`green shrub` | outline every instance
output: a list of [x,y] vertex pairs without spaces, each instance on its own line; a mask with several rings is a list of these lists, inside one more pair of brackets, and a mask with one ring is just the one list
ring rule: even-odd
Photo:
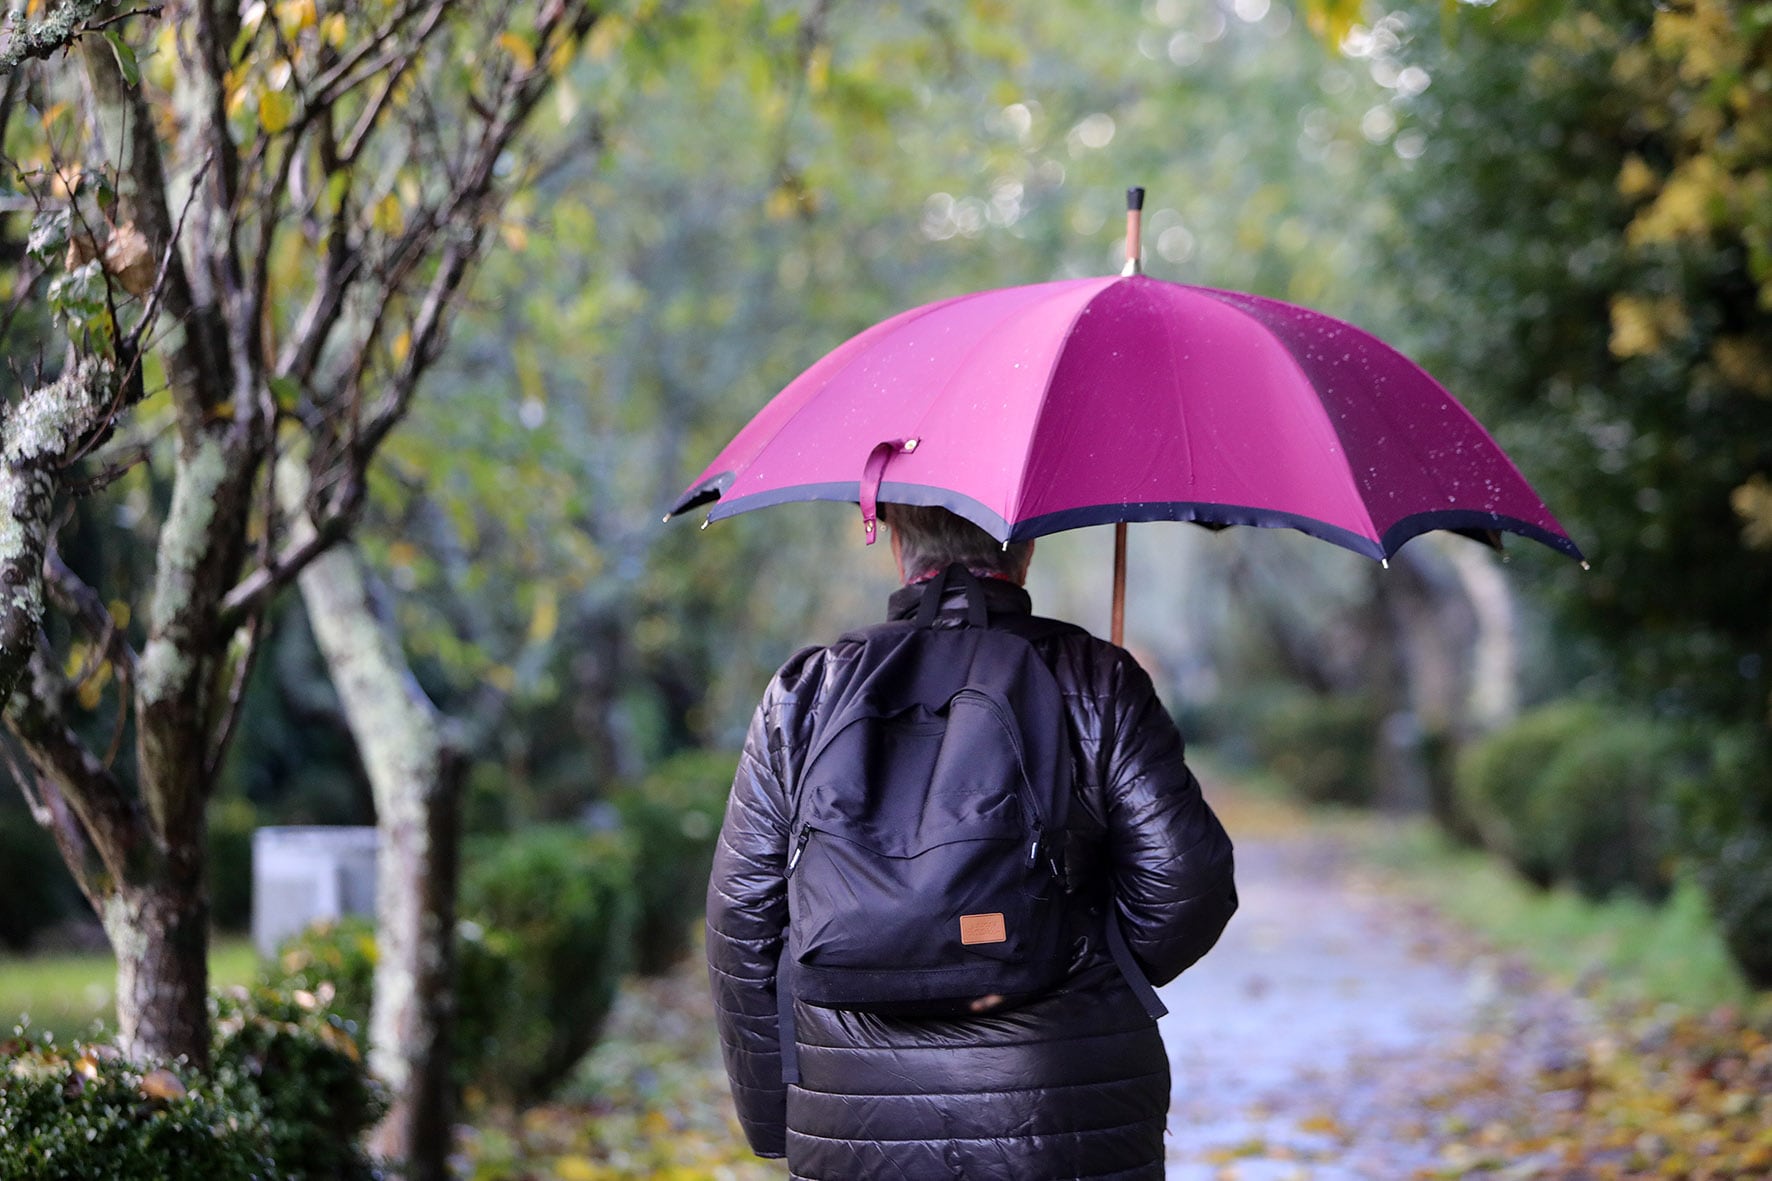
[[1595,725],[1574,731],[1538,775],[1525,818],[1541,835],[1555,878],[1569,882],[1590,899],[1603,899],[1622,889],[1653,901],[1665,898],[1672,885],[1673,843],[1670,801],[1682,747],[1670,727],[1630,713],[1608,712]]
[[1256,760],[1306,801],[1368,807],[1375,798],[1376,777],[1375,756],[1377,721],[1369,704],[1360,698],[1290,691],[1264,696],[1254,704],[1246,723]]
[[1709,758],[1679,784],[1677,799],[1682,847],[1708,897],[1728,947],[1750,983],[1761,989],[1772,988],[1772,786],[1772,758],[1764,731],[1757,728],[1706,733],[1701,737]]
[[[595,1041],[630,962],[639,900],[633,882],[635,846],[626,832],[588,833],[575,826],[555,826],[471,841],[466,850],[456,951],[456,1083],[507,1104],[544,1098],[573,1068]],[[376,953],[373,925],[366,919],[356,918],[314,925],[286,943],[266,970],[265,983],[284,989],[331,990],[331,1009],[359,1028],[368,1028]]]
[[678,755],[660,764],[637,785],[617,793],[612,799],[625,829],[637,842],[636,884],[639,904],[636,940],[636,968],[644,975],[661,975],[670,969],[690,947],[692,923],[703,913],[707,883],[724,810],[737,763],[736,753],[698,751]]
[[329,1009],[324,995],[238,991],[213,999],[213,1069],[205,1076],[180,1067],[147,1069],[124,1059],[111,1046],[75,1044],[66,1049],[22,1036],[0,1046],[0,1181],[82,1181],[100,1177],[113,1181],[264,1181],[366,1181],[379,1175],[361,1145],[362,1134],[386,1111],[386,1097],[370,1078],[349,1025]]
[[363,1136],[387,1111],[387,1095],[369,1074],[362,1049],[361,1028],[333,1009],[331,992],[323,987],[318,993],[232,989],[211,1000],[214,1033],[213,1072],[224,1088],[239,1091],[242,1105],[252,1101],[260,1112],[259,1137],[281,1177],[334,1181],[369,1181],[379,1175],[362,1144]]
[[374,923],[366,917],[354,916],[315,922],[283,943],[273,958],[264,965],[260,978],[260,988],[278,992],[303,991],[330,996],[330,1009],[359,1032],[366,1042],[377,954]]
[[1546,888],[1561,877],[1559,842],[1541,825],[1536,814],[1540,783],[1549,764],[1579,737],[1606,724],[1606,711],[1595,703],[1580,701],[1559,702],[1524,714],[1511,725],[1469,745],[1458,757],[1455,774],[1458,803],[1475,827],[1485,847],[1501,856],[1529,881]]
[[60,921],[83,904],[50,834],[40,827],[24,807],[0,802],[0,944],[18,951],[28,947],[36,934]]
[[100,1177],[115,1181],[172,1181],[189,1177],[231,1181],[248,1181],[268,1175],[271,1164],[258,1133],[262,1117],[249,1092],[229,1094],[187,1073],[167,1069],[147,1070],[120,1058],[111,1047],[72,1045],[66,1049],[21,1037],[0,1045],[0,1179],[7,1181],[84,1181]]
[[1671,802],[1674,784],[1684,772],[1687,745],[1674,728],[1638,714],[1588,701],[1565,701],[1542,707],[1466,749],[1458,763],[1457,788],[1460,804],[1473,821],[1485,845],[1508,860],[1525,877],[1541,887],[1565,881],[1596,900],[1623,888],[1652,900],[1664,897],[1671,885],[1675,848]]
[[[331,1009],[361,1032],[367,1043],[377,952],[374,923],[368,918],[354,917],[316,922],[284,943],[261,973],[261,985],[279,991],[301,990],[331,996]],[[480,924],[466,919],[458,924],[453,1077],[458,1087],[470,1086],[486,1074],[485,1050],[491,1045],[511,988],[515,960],[514,937],[507,932],[485,930]]]
[[560,1083],[594,1043],[630,962],[639,897],[633,883],[635,853],[633,841],[623,832],[588,833],[575,826],[548,826],[471,843],[464,861],[461,913],[491,936],[509,936],[510,971],[490,1032],[480,1046],[462,1045],[482,1063],[476,1082],[494,1101],[515,1104],[544,1098]]

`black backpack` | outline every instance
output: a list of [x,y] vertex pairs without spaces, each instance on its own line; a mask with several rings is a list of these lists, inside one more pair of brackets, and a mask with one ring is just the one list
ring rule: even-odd
[[[1075,925],[1066,864],[1072,773],[1063,698],[1052,674],[1024,634],[988,625],[982,590],[971,572],[956,564],[931,581],[914,620],[878,625],[844,637],[861,645],[857,672],[840,695],[824,703],[794,788],[787,868],[789,923],[778,979],[785,1077],[797,1082],[793,1051],[792,1000],[825,1007],[917,1016],[952,1016],[992,1011],[1036,997],[1061,982],[1069,969]],[[934,628],[942,600],[952,586],[964,586],[968,607],[965,627]],[[1124,969],[1117,924],[1110,923],[1110,940]],[[1033,628],[1069,629],[1070,625],[1030,619]]]

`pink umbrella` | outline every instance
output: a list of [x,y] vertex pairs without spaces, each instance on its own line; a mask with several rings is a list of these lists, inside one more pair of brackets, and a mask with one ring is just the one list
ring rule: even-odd
[[[795,379],[750,421],[676,501],[672,515],[715,500],[709,520],[796,499],[858,502],[870,544],[878,501],[945,506],[1006,542],[1091,524],[1151,520],[1289,527],[1382,560],[1419,533],[1442,528],[1494,539],[1497,531],[1515,532],[1579,559],[1579,550],[1489,434],[1437,381],[1397,351],[1358,328],[1315,311],[1252,295],[1161,281],[1136,273],[1139,190],[1131,191],[1127,274],[1017,286],[964,295],[907,310],[849,339]],[[1123,578],[1116,577],[1116,641]]]

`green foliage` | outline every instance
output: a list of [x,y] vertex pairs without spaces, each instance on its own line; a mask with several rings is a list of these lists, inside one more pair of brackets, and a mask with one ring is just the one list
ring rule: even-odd
[[[544,1098],[571,1070],[595,1041],[631,961],[641,899],[635,882],[635,842],[624,832],[591,833],[562,824],[470,840],[464,861],[457,960],[457,1081],[472,1093],[510,1104]],[[266,982],[277,988],[325,992],[331,1009],[360,1029],[368,1025],[376,957],[373,925],[365,919],[316,924],[287,943],[266,971]]]
[[568,1074],[594,1042],[631,960],[638,896],[634,886],[635,851],[632,842],[619,832],[591,833],[565,825],[542,827],[470,843],[464,859],[461,914],[487,931],[510,935],[511,974],[498,1004],[496,1021],[482,1047],[462,1046],[484,1062],[476,1082],[494,1101],[514,1103],[542,1098]]
[[37,1181],[79,1181],[99,1177],[128,1181],[174,1181],[179,1178],[299,1181],[367,1181],[379,1175],[361,1145],[362,1136],[386,1109],[386,1097],[369,1075],[351,1027],[327,1006],[327,994],[255,992],[237,988],[213,997],[214,1037],[212,1071],[202,1076],[179,1066],[148,1069],[126,1061],[109,1045],[73,1043],[70,1048],[22,1035],[0,1046],[0,1178]]
[[329,996],[329,1008],[358,1031],[368,1030],[377,952],[373,920],[352,915],[343,919],[317,921],[284,942],[261,969],[259,987],[264,990],[293,993],[299,991]]
[[1357,697],[1313,694],[1301,691],[1281,691],[1256,698],[1244,720],[1256,760],[1306,802],[1362,806],[1371,804],[1375,797],[1375,743],[1378,724],[1369,703]]
[[[329,1008],[359,1032],[369,1029],[377,951],[373,921],[355,916],[315,923],[285,942],[261,973],[261,986],[279,992],[305,992],[329,997]],[[456,951],[454,1079],[459,1087],[477,1086],[489,1071],[485,1055],[502,1025],[517,1018],[506,1010],[517,959],[514,936],[505,931],[489,930],[472,920],[459,923]]]
[[1666,1002],[1697,1010],[1744,1003],[1752,997],[1700,885],[1692,877],[1680,876],[1668,897],[1656,903],[1627,893],[1597,901],[1568,886],[1535,887],[1491,853],[1454,845],[1444,832],[1420,819],[1362,816],[1344,819],[1336,834],[1352,843],[1359,860],[1397,875],[1397,884],[1412,897],[1424,900],[1501,948],[1520,954],[1534,969],[1564,984],[1590,984],[1607,999]]
[[702,913],[713,853],[737,762],[736,755],[727,752],[699,751],[677,755],[654,768],[642,781],[611,798],[625,829],[636,842],[635,884],[640,898],[636,942],[636,969],[645,975],[657,975],[669,970],[690,945],[690,924]]
[[225,1090],[236,1089],[259,1110],[258,1141],[275,1163],[278,1176],[330,1181],[368,1181],[380,1175],[362,1145],[363,1136],[387,1111],[388,1097],[368,1071],[361,1048],[362,1028],[331,1009],[329,993],[249,991],[242,988],[220,994],[211,1001],[215,1040],[212,1071]]
[[1417,163],[1392,186],[1399,213],[1384,271],[1395,277],[1395,318],[1421,361],[1498,428],[1499,437],[1595,561],[1592,572],[1557,571],[1557,597],[1564,628],[1605,644],[1604,675],[1621,691],[1654,708],[1764,720],[1772,647],[1772,549],[1754,542],[1755,481],[1772,468],[1772,415],[1763,345],[1772,324],[1751,242],[1764,232],[1765,142],[1772,129],[1763,103],[1742,103],[1744,79],[1764,69],[1769,42],[1742,5],[1708,2],[1657,9],[1623,3],[1541,8],[1542,19],[1521,23],[1508,5],[1461,8],[1456,39],[1441,38],[1433,5],[1414,8],[1390,68],[1423,68],[1434,82],[1405,108],[1406,127],[1426,145]]
[[1677,798],[1685,843],[1730,947],[1750,981],[1760,988],[1772,988],[1772,794],[1766,787],[1772,780],[1772,757],[1763,734],[1753,727],[1709,734],[1710,758],[1700,771],[1681,781]]
[[1666,895],[1675,850],[1670,805],[1672,786],[1683,772],[1684,743],[1671,728],[1625,710],[1583,700],[1545,705],[1463,751],[1456,769],[1456,797],[1487,847],[1503,856],[1527,879],[1540,887],[1566,881],[1590,897],[1603,898],[1622,888],[1651,899]]
[[[53,926],[81,906],[76,889],[49,834],[33,820],[28,811],[9,802],[0,803],[0,944],[14,951],[26,949],[38,932]],[[12,1020],[18,1014],[0,1014],[0,1021]]]
[[1555,840],[1540,824],[1535,810],[1546,766],[1583,735],[1605,724],[1606,710],[1591,702],[1571,701],[1541,708],[1518,719],[1515,723],[1472,744],[1459,754],[1455,774],[1457,802],[1473,823],[1486,848],[1500,855],[1530,882],[1546,888],[1561,876]]
[[227,1181],[252,1181],[265,1175],[270,1166],[257,1131],[260,1115],[247,1091],[238,1095],[205,1084],[193,1076],[168,1069],[143,1070],[104,1046],[62,1048],[22,1037],[0,1045],[0,1175],[8,1181],[80,1181],[100,1177],[121,1181],[171,1181],[192,1176]]
[[1609,711],[1599,725],[1579,732],[1542,767],[1528,811],[1529,822],[1540,829],[1548,844],[1560,878],[1568,881],[1590,898],[1604,898],[1621,889],[1652,900],[1664,897],[1670,887],[1674,844],[1672,832],[1671,787],[1680,774],[1681,743],[1670,727],[1628,712]]

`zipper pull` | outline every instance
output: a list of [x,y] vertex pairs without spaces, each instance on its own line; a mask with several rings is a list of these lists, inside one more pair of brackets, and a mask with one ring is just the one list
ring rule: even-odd
[[788,857],[786,868],[786,874],[792,874],[809,840],[812,830],[809,826],[803,826],[795,844]]

